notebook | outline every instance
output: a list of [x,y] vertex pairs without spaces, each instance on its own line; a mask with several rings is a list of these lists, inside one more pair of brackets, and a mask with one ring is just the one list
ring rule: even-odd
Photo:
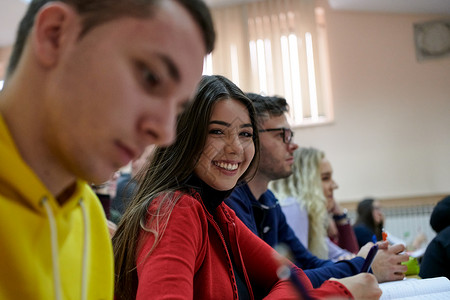
[[431,299],[435,300],[446,299],[446,300],[450,299],[450,280],[445,277],[437,277],[435,278],[422,279],[412,278],[403,280],[384,283],[379,284],[379,286],[383,292],[383,293],[380,299],[384,300],[393,299],[419,299],[424,300]]

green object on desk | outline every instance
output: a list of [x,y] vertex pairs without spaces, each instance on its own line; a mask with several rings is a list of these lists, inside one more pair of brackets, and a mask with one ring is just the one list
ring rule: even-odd
[[415,275],[419,274],[420,268],[417,258],[411,257],[410,255],[409,259],[410,260],[406,262],[402,262],[402,265],[406,265],[407,267],[407,271],[405,274],[406,276],[411,275]]

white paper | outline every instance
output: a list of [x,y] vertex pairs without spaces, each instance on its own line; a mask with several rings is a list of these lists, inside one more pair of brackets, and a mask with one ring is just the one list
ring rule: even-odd
[[380,299],[418,299],[450,299],[450,280],[445,277],[435,277],[437,278],[419,279],[414,278],[391,282],[383,283],[379,285],[383,293]]

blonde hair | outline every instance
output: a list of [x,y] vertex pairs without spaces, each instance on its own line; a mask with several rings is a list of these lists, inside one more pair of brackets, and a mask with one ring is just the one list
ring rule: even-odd
[[328,214],[326,206],[326,199],[324,195],[321,183],[320,170],[320,163],[325,156],[324,152],[314,148],[298,148],[294,153],[294,157],[293,174],[289,177],[270,182],[269,187],[279,200],[281,205],[286,198],[290,197],[294,197],[299,204],[307,211],[309,227],[308,238],[308,249],[316,256],[323,259],[328,259],[328,248],[325,239],[327,233],[326,229],[328,224]]

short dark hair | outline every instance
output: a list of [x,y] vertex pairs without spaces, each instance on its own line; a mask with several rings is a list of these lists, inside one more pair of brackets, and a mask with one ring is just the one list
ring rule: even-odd
[[271,117],[275,117],[280,116],[289,111],[289,106],[285,98],[278,96],[264,96],[259,94],[251,93],[246,93],[247,97],[252,100],[257,116],[258,120],[260,123]]
[[[83,17],[82,29],[80,34],[80,38],[89,31],[95,27],[106,22],[125,16],[131,16],[141,18],[151,17],[152,11],[162,0],[55,0],[74,7],[79,14]],[[33,26],[35,17],[43,6],[50,2],[56,2],[53,0],[33,0],[29,5],[27,10],[18,27],[16,40],[13,47],[6,74],[7,78],[13,73],[17,66],[23,51],[28,36]],[[203,0],[174,0],[183,6],[191,15],[202,31],[206,50],[208,54],[213,51],[215,40],[215,33],[212,18],[209,10]]]
[[450,226],[450,218],[448,217],[450,214],[450,195],[444,198],[440,201],[438,202],[434,208],[430,217],[430,224],[433,229],[437,233],[438,233],[443,230],[447,227]]

